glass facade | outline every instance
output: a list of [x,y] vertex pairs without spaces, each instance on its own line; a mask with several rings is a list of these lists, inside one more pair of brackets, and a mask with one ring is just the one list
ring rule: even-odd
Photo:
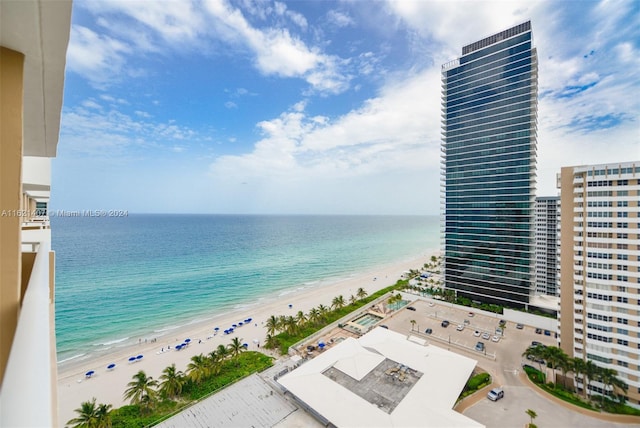
[[445,283],[447,288],[455,291],[457,295],[474,300],[512,306],[525,306],[534,288],[535,244],[534,214],[536,174],[537,124],[537,60],[529,21],[464,47],[462,57],[442,66],[442,105]]

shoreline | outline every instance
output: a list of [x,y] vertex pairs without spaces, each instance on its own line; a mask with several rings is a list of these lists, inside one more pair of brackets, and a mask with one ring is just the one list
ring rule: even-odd
[[[427,249],[422,255],[376,268],[344,278],[320,280],[318,285],[307,287],[300,285],[270,298],[261,298],[253,302],[239,302],[236,309],[203,318],[202,314],[187,324],[168,330],[165,335],[157,337],[156,341],[139,339],[139,343],[115,346],[104,353],[89,355],[87,359],[75,358],[67,359],[58,363],[58,406],[59,422],[61,426],[76,415],[74,411],[83,402],[95,397],[99,403],[111,404],[115,408],[128,404],[122,400],[122,395],[133,374],[142,369],[156,380],[164,368],[174,363],[179,370],[185,370],[191,356],[210,352],[220,344],[228,345],[235,336],[249,344],[248,349],[265,351],[258,346],[264,342],[266,331],[263,324],[270,315],[295,314],[299,311],[307,312],[321,303],[329,307],[334,296],[342,295],[347,299],[361,287],[369,294],[396,283],[405,270],[418,269],[431,260],[431,256],[440,254],[438,249]],[[234,324],[250,318],[251,322],[235,329],[232,334],[226,335],[221,332]],[[176,351],[175,346],[187,338],[192,340],[184,350]],[[131,363],[127,359],[143,354],[141,359]],[[91,378],[84,378],[89,369],[96,372]],[[105,368],[114,362],[117,366],[112,371]],[[217,326],[221,329],[216,335],[213,328]],[[277,358],[276,353],[266,353]]]

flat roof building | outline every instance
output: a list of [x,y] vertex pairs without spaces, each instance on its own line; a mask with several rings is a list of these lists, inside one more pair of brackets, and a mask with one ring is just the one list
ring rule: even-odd
[[560,199],[557,195],[552,197],[537,197],[535,204],[535,288],[536,294],[555,296],[557,295],[559,246],[558,233],[559,233]]
[[339,427],[389,427],[410,426],[433,427],[482,427],[483,425],[453,410],[456,401],[476,365],[476,361],[432,345],[423,345],[410,340],[404,335],[379,327],[357,339],[348,338],[278,379],[278,383],[296,398],[299,402],[324,423]]
[[[640,161],[600,165],[562,167],[558,182],[561,192],[560,284],[559,337],[561,348],[570,356],[592,362],[601,367],[616,370],[619,378],[628,385],[628,403],[640,409]],[[589,386],[594,393],[602,393],[605,385],[593,380]],[[578,387],[583,389],[584,385],[578,380]]]
[[442,134],[444,206],[444,286],[467,298],[509,306],[526,307],[534,288],[534,204],[536,187],[537,117],[537,56],[533,41],[531,25],[528,21],[463,47],[461,57],[442,66]]

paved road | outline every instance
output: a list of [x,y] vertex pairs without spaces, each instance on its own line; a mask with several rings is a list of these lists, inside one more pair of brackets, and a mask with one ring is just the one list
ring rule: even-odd
[[[385,324],[391,329],[400,333],[417,335],[433,344],[477,360],[479,367],[491,373],[494,384],[499,385],[505,390],[505,398],[495,403],[481,396],[476,403],[463,410],[463,414],[491,428],[523,427],[530,420],[525,411],[532,408],[538,415],[535,422],[539,427],[555,427],[559,428],[578,427],[582,428],[599,427],[640,427],[640,424],[618,424],[594,418],[558,404],[541,395],[535,390],[524,384],[520,377],[523,362],[532,364],[521,356],[533,340],[549,345],[558,346],[555,337],[536,334],[534,328],[526,326],[521,330],[517,329],[514,323],[507,323],[504,335],[497,343],[479,338],[474,335],[475,330],[494,334],[500,320],[500,315],[487,315],[475,314],[469,317],[469,311],[441,302],[416,301],[412,305],[416,311],[404,309],[385,320]],[[474,350],[475,345],[479,340],[485,343],[487,355]],[[446,319],[452,323],[446,328],[441,327],[441,322]],[[457,324],[466,325],[463,331],[456,331]],[[430,336],[423,333],[428,327],[434,330]],[[550,369],[547,377],[551,379],[552,374]]]

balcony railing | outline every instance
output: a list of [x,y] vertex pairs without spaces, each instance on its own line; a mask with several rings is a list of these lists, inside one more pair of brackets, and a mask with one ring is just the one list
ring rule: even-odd
[[31,246],[36,254],[20,310],[18,322],[0,392],[0,426],[7,427],[29,426],[34,427],[57,426],[57,402],[56,398],[57,376],[55,365],[51,358],[55,353],[55,341],[53,333],[53,292],[50,288],[50,277],[53,268],[50,264],[50,232],[47,228],[35,231],[40,241],[27,241],[23,232],[23,246]]

